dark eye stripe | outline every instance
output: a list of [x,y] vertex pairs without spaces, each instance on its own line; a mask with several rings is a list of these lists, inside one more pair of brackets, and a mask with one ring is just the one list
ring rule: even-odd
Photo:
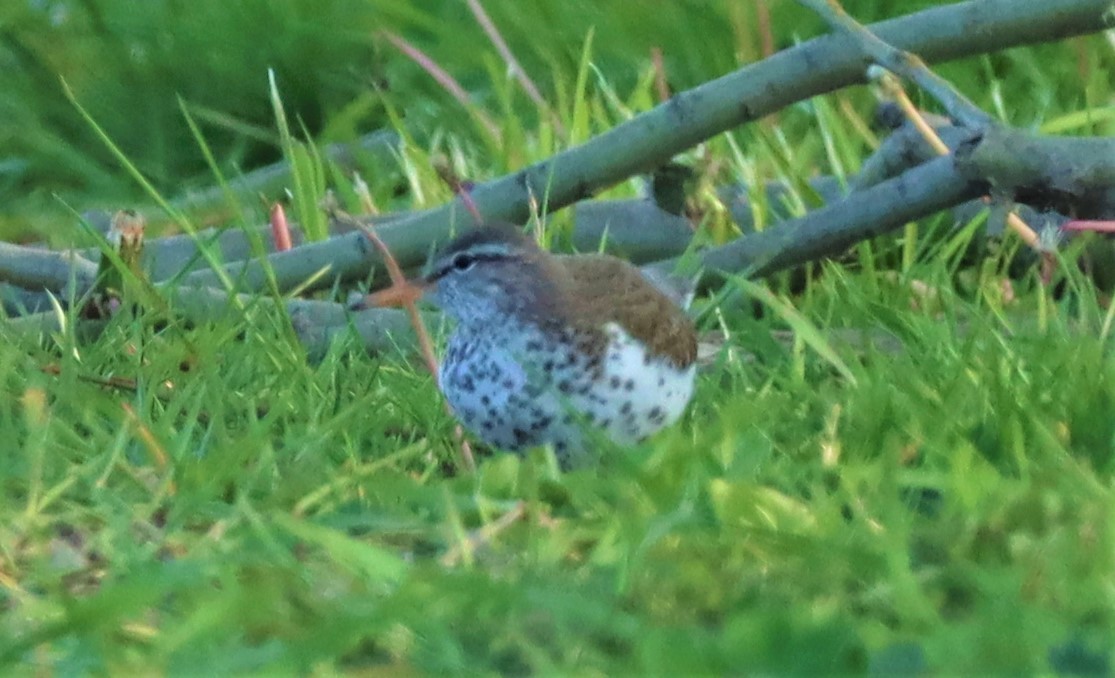
[[[504,260],[508,258],[506,254],[493,252],[476,252],[469,255],[473,263],[488,262]],[[455,257],[449,257],[445,262],[434,271],[429,277],[430,280],[436,280],[442,278],[449,272],[455,269],[454,262]]]

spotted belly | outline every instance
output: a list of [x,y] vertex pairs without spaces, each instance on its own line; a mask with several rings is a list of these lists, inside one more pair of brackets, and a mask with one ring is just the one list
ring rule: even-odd
[[648,357],[641,346],[620,331],[613,332],[605,353],[589,357],[569,348],[546,351],[535,350],[533,341],[517,348],[488,343],[451,340],[439,372],[439,384],[452,409],[466,429],[488,445],[519,453],[538,445],[552,444],[563,467],[581,466],[597,457],[594,440],[602,436],[622,445],[634,444],[679,419],[692,394],[695,368],[678,369],[670,363]]
[[451,345],[439,371],[439,385],[454,413],[468,430],[487,444],[505,450],[518,452],[554,441],[555,422],[561,414],[546,395],[549,389],[544,377],[537,375],[532,377],[511,352],[494,346],[480,347],[475,345],[455,346]]

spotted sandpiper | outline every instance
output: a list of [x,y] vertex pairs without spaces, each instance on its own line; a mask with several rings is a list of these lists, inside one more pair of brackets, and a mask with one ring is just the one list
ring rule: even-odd
[[456,322],[438,372],[439,387],[466,428],[490,446],[516,452],[551,443],[560,464],[568,469],[594,460],[592,428],[621,445],[638,442],[680,418],[694,388],[697,342],[693,323],[680,306],[629,262],[604,254],[552,255],[515,227],[501,224],[474,228],[451,242],[435,257],[424,278],[374,294],[369,301],[372,305],[395,305],[424,295]]

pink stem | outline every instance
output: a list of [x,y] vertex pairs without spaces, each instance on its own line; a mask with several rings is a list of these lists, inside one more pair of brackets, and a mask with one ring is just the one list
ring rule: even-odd
[[1115,233],[1115,221],[1107,220],[1073,220],[1065,223],[1061,226],[1061,230],[1073,232],[1087,232],[1110,233]]
[[272,230],[273,239],[276,251],[286,251],[292,249],[292,242],[288,222],[285,215],[285,211],[281,204],[277,202],[272,205],[270,216],[270,223]]
[[495,140],[501,137],[498,125],[482,111],[473,106],[466,91],[451,75],[439,66],[429,56],[397,34],[385,31],[381,34],[398,49],[410,58],[421,67],[432,77],[464,107],[475,115]]
[[551,110],[541,93],[517,60],[506,43],[495,25],[487,14],[478,0],[466,0],[469,7],[477,21],[508,66],[512,74],[520,84],[528,95],[542,111],[550,116],[555,129],[560,133],[564,135],[564,129],[559,119]]

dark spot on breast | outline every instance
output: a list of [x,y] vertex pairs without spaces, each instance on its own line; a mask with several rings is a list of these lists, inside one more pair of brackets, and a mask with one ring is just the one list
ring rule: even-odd
[[562,379],[557,385],[560,392],[564,394],[569,394],[572,390],[572,385],[570,381],[566,379]]
[[501,383],[502,388],[506,390],[511,390],[514,386],[514,382],[509,379],[504,379]]
[[633,379],[628,379],[624,384],[624,389],[629,392],[633,391],[635,385]]
[[[491,400],[490,396],[486,395],[482,395],[481,398],[481,404],[487,406],[491,404]],[[660,384],[661,386],[661,382],[660,380]]]
[[617,376],[612,376],[609,382],[610,387],[617,390],[621,387],[622,383],[621,379]]
[[620,409],[621,414],[626,415],[630,414],[632,409],[632,404],[629,400],[623,403]]
[[529,438],[529,433],[521,428],[515,427],[512,431],[513,437],[514,435],[516,445],[520,446],[525,445]]

